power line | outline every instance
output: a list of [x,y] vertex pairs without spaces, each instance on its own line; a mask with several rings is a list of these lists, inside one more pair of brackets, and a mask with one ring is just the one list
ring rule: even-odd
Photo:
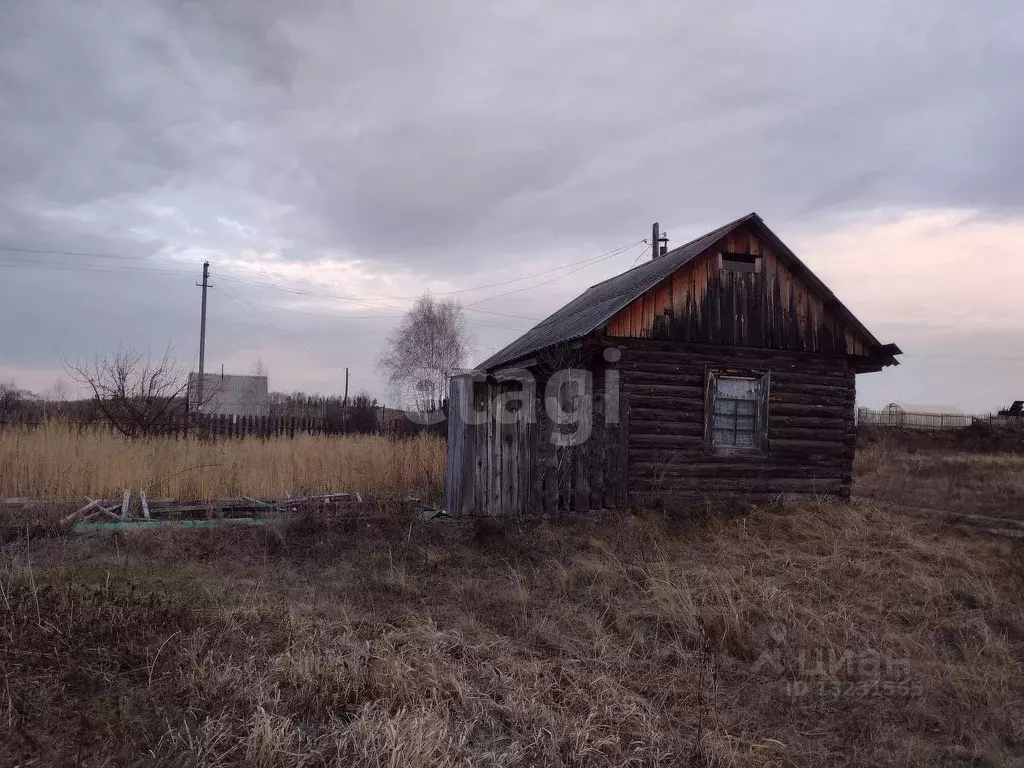
[[[48,262],[47,263],[0,261],[0,268],[47,270],[125,274],[161,274],[191,277],[194,273],[190,271],[153,268],[140,265],[124,265],[110,266],[69,262]],[[244,284],[248,284],[302,296],[350,301],[372,309],[381,309],[404,314],[408,309],[399,307],[376,306],[367,302],[365,297],[359,297],[299,290],[264,282],[245,280],[224,275],[219,275],[220,279]],[[532,321],[538,320],[536,318],[488,310],[469,310],[485,314]],[[322,315],[328,317],[343,318],[336,315]],[[508,326],[491,325],[499,328]],[[297,312],[297,310],[284,310]]]
[[226,296],[243,309],[257,317],[278,331],[282,334],[289,335],[286,331],[278,326],[253,307],[251,302],[221,288],[213,286],[209,286],[214,290]]
[[[646,248],[639,253],[632,263],[632,264],[631,268],[636,266],[637,263],[640,259],[646,252]],[[653,245],[652,248],[654,247]]]
[[[644,241],[640,240],[597,256],[571,262],[508,280],[453,290],[433,292],[434,295],[457,295],[520,282],[574,266],[595,264],[631,248]],[[150,260],[152,257],[138,257],[92,252],[0,246],[0,251],[69,256],[104,259],[114,259],[127,261]],[[275,279],[317,286],[336,287],[332,283],[274,274],[259,270],[213,261],[216,266],[231,270],[268,277]],[[73,262],[50,262],[50,264],[64,264],[83,271],[115,270],[117,268],[98,265],[83,265]],[[364,291],[359,291],[365,294],[365,298],[379,298],[395,300],[412,300],[419,296],[404,296],[372,294]],[[25,267],[41,267],[39,263],[25,263]],[[160,260],[179,264],[183,262],[164,258]],[[536,320],[537,318],[509,315],[521,319]],[[257,284],[270,286],[271,284],[253,281]],[[574,270],[566,274],[572,274],[579,270]],[[237,278],[233,278],[239,282],[245,282]],[[474,310],[482,312],[487,310]]]
[[193,275],[195,271],[174,270],[123,265],[111,266],[92,264],[80,264],[72,262],[56,262],[34,263],[18,261],[0,261],[0,267],[12,268],[16,269],[51,270],[87,272],[167,274],[189,276]]
[[[265,282],[248,280],[221,275],[221,279],[228,280],[235,283],[251,285],[301,296],[317,298],[327,298],[353,302],[372,309],[380,309],[404,313],[409,310],[406,308],[396,307],[370,303],[366,300],[374,298],[388,300],[386,296],[375,297],[371,295],[360,297],[335,293],[316,292],[287,287]],[[471,311],[503,317],[533,321],[537,321],[537,318],[489,310],[473,309]]]
[[[384,319],[398,319],[406,316],[407,310],[394,309],[399,314],[383,315],[341,315],[330,313],[323,313],[292,309],[245,299],[236,295],[235,297],[249,304],[275,310],[308,316],[325,318],[337,320],[361,320]],[[529,330],[526,328],[490,323],[474,319],[467,319],[467,323],[475,326],[488,327],[519,332]],[[219,290],[229,296],[233,295],[219,287]],[[221,275],[219,279],[224,279]]]
[[[609,252],[604,253],[597,256],[571,262],[519,277],[504,281],[448,291],[431,291],[434,296],[454,295],[506,285],[537,277],[574,266],[600,261],[609,255],[615,255],[640,243],[646,241],[640,240]],[[269,273],[263,270],[258,270],[227,264],[219,264],[228,269],[284,280],[312,285],[333,287],[332,283]],[[364,291],[360,291],[366,293],[366,298],[378,298],[408,300],[419,298],[419,295],[399,296],[388,294],[371,294]]]
[[0,246],[0,251],[7,252],[40,254],[47,255],[61,255],[91,258],[120,259],[118,260],[137,260],[141,257],[122,255],[102,254],[82,252],[43,249],[5,246]]
[[622,248],[615,249],[589,263],[559,275],[555,278],[523,288],[518,288],[513,291],[508,291],[483,298],[470,304],[468,304],[463,308],[468,309],[474,305],[513,294],[525,291],[531,291],[542,286],[546,286],[570,275],[578,272],[582,269],[598,264],[626,251],[633,249],[645,241],[640,240],[630,246],[626,246]]
[[[221,275],[220,278],[243,284],[251,284],[295,295],[317,298],[326,298],[352,302],[369,308],[397,312],[403,315],[408,312],[408,308],[384,305],[379,303],[371,303],[362,298],[353,296],[334,293],[315,292],[290,288],[262,282],[242,280]],[[537,318],[498,312],[489,310],[469,310],[487,314],[525,320],[536,321]],[[480,325],[489,325],[480,321],[471,321]],[[524,330],[526,329],[509,328],[513,330]],[[509,327],[495,325],[492,327]]]
[[[219,287],[217,290],[227,296],[240,306],[259,318],[279,332],[283,336],[299,339],[298,335],[286,331],[273,322],[254,307],[247,306],[250,302]],[[309,354],[313,354],[303,342],[305,340],[299,340],[299,346]]]
[[[265,308],[307,316],[327,318],[341,320],[393,319],[404,317],[404,314],[375,315],[341,315],[330,313],[314,312],[289,308],[253,301],[249,299],[243,299],[220,288],[219,290],[229,296],[234,296],[244,301],[248,304],[265,307]],[[222,276],[219,276],[220,279],[226,279]]]

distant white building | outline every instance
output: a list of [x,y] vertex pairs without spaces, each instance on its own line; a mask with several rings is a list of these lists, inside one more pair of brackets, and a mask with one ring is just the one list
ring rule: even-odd
[[200,396],[199,373],[189,373],[188,392],[189,411],[215,415],[244,416],[261,417],[269,414],[268,376],[242,375],[232,375],[220,373],[204,373]]

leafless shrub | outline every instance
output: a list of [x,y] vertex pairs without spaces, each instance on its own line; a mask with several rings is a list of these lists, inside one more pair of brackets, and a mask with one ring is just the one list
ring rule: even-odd
[[14,381],[0,381],[0,420],[8,419],[17,414],[20,410],[23,399],[22,393],[17,387]]
[[126,437],[133,438],[157,434],[185,415],[189,406],[187,398],[188,386],[188,371],[173,357],[173,348],[169,345],[160,357],[122,346],[112,355],[107,357],[96,356],[92,362],[87,364],[65,362],[65,370],[74,381],[88,388],[95,408],[111,426]]

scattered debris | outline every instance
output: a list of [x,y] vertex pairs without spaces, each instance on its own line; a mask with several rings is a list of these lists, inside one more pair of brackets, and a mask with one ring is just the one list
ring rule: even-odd
[[83,522],[75,524],[72,529],[74,533],[84,533],[98,531],[112,531],[136,529],[161,528],[172,527],[198,529],[230,525],[257,526],[267,524],[270,520],[266,518],[223,518],[208,520],[187,519],[183,520],[124,520],[112,522],[87,523]]
[[[125,489],[118,499],[96,499],[85,497],[85,504],[59,519],[60,528],[77,533],[170,527],[208,528],[220,525],[262,525],[288,515],[311,514],[333,520],[369,520],[392,515],[381,513],[396,504],[407,513],[415,514],[422,521],[448,520],[453,519],[445,510],[424,503],[419,496],[380,496],[355,492],[330,493],[289,496],[283,499],[261,499],[245,496],[204,501],[181,500],[166,498],[150,498],[145,490]],[[44,506],[53,503],[31,499],[8,499],[6,506],[26,508]]]

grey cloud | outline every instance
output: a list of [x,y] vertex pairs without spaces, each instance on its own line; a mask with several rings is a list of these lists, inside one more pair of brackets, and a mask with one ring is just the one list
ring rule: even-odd
[[[474,0],[310,2],[159,0],[96,4],[41,1],[3,4],[0,21],[0,245],[111,253],[142,259],[200,249],[227,254],[275,249],[294,261],[334,254],[364,259],[380,270],[404,268],[435,277],[480,275],[528,256],[568,251],[572,260],[641,238],[657,218],[678,238],[755,209],[785,236],[787,227],[828,227],[861,210],[972,206],[986,216],[1019,215],[1024,204],[1024,158],[1017,134],[1024,117],[1023,7],[1008,0],[971,4],[950,0],[837,4],[803,0],[770,3],[577,0],[555,4],[524,0],[490,4]],[[78,297],[72,289],[39,328],[59,339],[62,324],[95,323],[93,335],[117,330],[95,315],[96,292],[133,318],[132,332],[157,341],[193,322],[191,310],[162,309],[129,277],[4,270],[0,265],[0,301],[12,308],[60,281],[89,287]],[[521,314],[544,315],[552,296],[537,292],[510,299]],[[482,326],[479,346],[501,345],[509,334]],[[183,307],[196,300],[190,284],[171,294]],[[10,354],[24,360],[32,345],[10,340]],[[97,345],[77,330],[63,336],[83,348]],[[376,337],[359,349],[368,372]],[[328,348],[331,331],[315,342]]]
[[287,242],[295,259],[317,252],[353,253],[408,265],[428,257],[434,269],[453,269],[470,254],[479,260],[582,241],[595,247],[639,231],[651,219],[705,223],[755,208],[781,221],[884,205],[1021,207],[1020,161],[1011,129],[1024,115],[1024,97],[1014,85],[1024,64],[1009,31],[1023,13],[1009,2],[996,15],[976,5],[861,3],[847,8],[797,1],[752,9],[728,3],[568,3],[552,8],[531,3],[317,3],[298,13],[285,3],[127,3],[118,8],[46,3],[17,6],[5,25],[3,93],[8,112],[21,116],[2,129],[4,177],[34,205],[72,206],[113,199],[130,208],[136,198],[180,198],[199,211],[234,210],[266,239]]

